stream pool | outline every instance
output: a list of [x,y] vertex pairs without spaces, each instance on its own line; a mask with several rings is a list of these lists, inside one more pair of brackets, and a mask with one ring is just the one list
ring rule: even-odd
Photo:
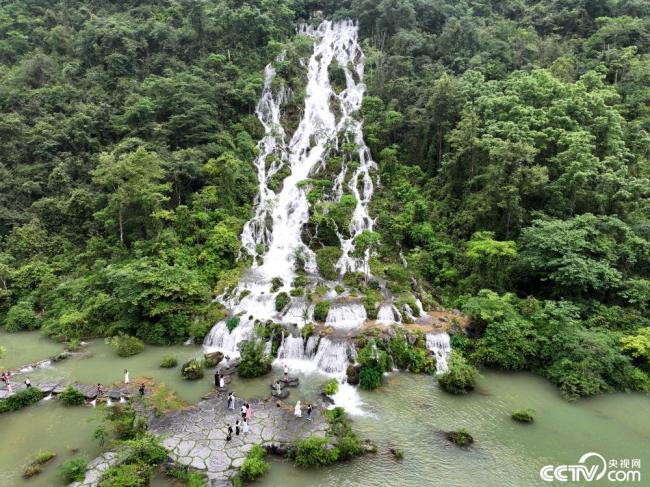
[[[545,464],[575,464],[582,453],[597,452],[609,459],[641,459],[642,486],[650,474],[650,398],[641,394],[613,394],[572,402],[563,401],[555,387],[543,379],[527,373],[503,373],[484,371],[477,390],[470,395],[458,397],[445,394],[431,377],[400,373],[388,374],[384,387],[374,392],[360,391],[363,415],[352,416],[354,428],[361,437],[373,440],[379,447],[378,453],[320,470],[301,470],[282,460],[272,460],[270,473],[257,485],[282,487],[315,486],[413,486],[439,484],[449,486],[509,486],[548,485],[540,480],[538,471]],[[101,408],[80,407],[66,408],[53,399],[16,412],[0,415],[1,444],[0,487],[40,487],[61,485],[56,477],[56,466],[76,453],[92,460],[101,450],[91,436],[101,417]],[[123,369],[128,368],[133,379],[145,376],[167,384],[183,399],[194,403],[212,387],[212,371],[199,381],[186,381],[181,378],[179,368],[161,369],[158,364],[163,355],[175,355],[180,362],[202,354],[198,346],[146,347],[143,353],[127,358],[117,357],[111,347],[99,339],[88,344],[87,353],[29,373],[34,382],[43,377],[64,377],[90,384],[101,382],[106,385],[121,380]],[[1,333],[0,344],[9,349],[2,366],[15,366],[47,357],[61,350],[61,346],[32,333],[10,335]],[[231,386],[238,396],[250,399],[267,396],[272,377],[280,376],[282,370],[275,368],[271,377],[245,380],[235,377]],[[44,473],[27,481],[21,478],[21,472],[39,450],[52,450],[58,453],[56,460],[45,468]],[[300,375],[302,386],[291,392],[290,401],[314,399],[326,377],[316,374]],[[471,449],[461,449],[449,443],[440,432],[465,427],[477,440]],[[513,409],[530,407],[537,411],[536,421],[528,426],[516,423],[508,417]],[[393,446],[404,451],[404,459],[398,463],[388,451]],[[158,477],[152,485],[173,485]]]

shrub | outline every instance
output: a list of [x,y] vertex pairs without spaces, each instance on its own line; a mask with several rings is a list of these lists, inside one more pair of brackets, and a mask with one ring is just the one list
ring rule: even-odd
[[127,405],[115,404],[108,413],[108,420],[112,423],[114,432],[117,439],[126,440],[134,438],[146,429],[146,421],[137,418],[135,411],[131,405]]
[[226,322],[226,327],[228,328],[229,332],[231,332],[239,325],[240,321],[240,317],[236,316],[231,316]]
[[176,393],[173,389],[171,389],[164,384],[160,384],[154,388],[153,392],[146,398],[147,405],[152,408],[156,416],[161,416],[161,415],[171,411],[181,409],[187,405],[185,402],[177,398]]
[[149,434],[144,434],[134,439],[125,442],[125,445],[129,448],[131,452],[128,458],[128,462],[141,462],[150,465],[158,465],[163,463],[167,457],[167,453],[164,447],[160,445],[155,437]]
[[118,356],[122,357],[126,357],[136,355],[144,350],[144,344],[141,340],[136,337],[126,335],[114,336],[110,341],[111,344],[114,348]]
[[361,368],[359,379],[359,385],[362,389],[371,390],[375,389],[381,386],[383,382],[383,376],[382,372],[378,369],[372,366],[365,366]]
[[326,395],[331,396],[337,393],[338,391],[339,386],[338,381],[334,378],[333,378],[326,383],[323,388],[323,393]]
[[81,347],[81,342],[79,338],[73,338],[69,340],[69,341],[66,348],[70,351],[78,351]]
[[410,358],[409,371],[415,373],[423,373],[432,374],[436,372],[436,358],[425,350],[420,348],[411,349]]
[[281,292],[276,295],[275,300],[275,308],[277,312],[279,312],[283,311],[290,301],[290,299],[289,295],[285,292]]
[[251,481],[255,480],[263,475],[268,471],[269,467],[268,463],[264,459],[266,455],[266,451],[259,445],[255,445],[248,453],[240,469],[239,476],[245,481]]
[[248,340],[243,343],[241,350],[241,357],[240,364],[238,368],[238,374],[242,377],[247,378],[258,377],[271,371],[271,363],[269,358],[264,354],[265,344],[261,341]]
[[162,358],[160,363],[160,367],[165,368],[173,368],[177,366],[178,365],[178,361],[176,357],[168,355],[167,355]]
[[330,301],[320,301],[315,305],[313,317],[317,321],[322,322],[326,321],[329,312],[330,306]]
[[134,463],[122,464],[108,468],[103,475],[97,487],[145,487],[149,485],[152,471],[152,467],[142,462],[136,462]]
[[49,462],[56,457],[57,453],[50,451],[42,451],[37,454],[33,463],[34,464],[44,465],[45,464]]
[[463,428],[455,431],[448,432],[446,435],[447,439],[452,442],[459,446],[463,447],[471,445],[474,441],[473,437],[469,434],[467,430]]
[[393,455],[396,460],[401,461],[404,457],[404,455],[403,450],[402,450],[398,448],[391,448],[390,451]]
[[339,451],[339,459],[342,460],[349,459],[355,457],[359,455],[363,452],[363,447],[358,437],[354,433],[350,432],[342,436],[337,439],[336,446]]
[[452,351],[451,357],[449,363],[449,370],[438,377],[438,381],[441,387],[446,391],[452,394],[465,394],[474,389],[477,380],[479,376],[478,372],[475,367],[469,364],[460,353],[456,351]]
[[270,293],[274,293],[280,289],[284,284],[283,280],[279,277],[273,277],[271,281],[271,288]]
[[190,380],[196,380],[200,379],[204,377],[204,361],[196,359],[192,359],[185,363],[181,367],[181,374],[183,378]]
[[59,394],[58,398],[64,405],[69,406],[73,406],[82,405],[85,400],[85,396],[79,390],[72,386],[68,386]]
[[84,479],[86,470],[88,463],[86,459],[82,458],[75,458],[65,462],[58,468],[57,473],[62,480],[64,482],[68,484],[74,482],[82,481]]
[[290,291],[290,295],[293,297],[299,297],[303,295],[304,293],[304,289],[302,288],[292,288]]
[[336,247],[324,247],[316,251],[316,261],[319,272],[325,279],[332,280],[338,279],[337,272],[335,266],[342,253],[340,249]]
[[295,442],[290,450],[290,456],[298,467],[312,467],[329,465],[337,461],[339,457],[339,450],[331,444],[327,438],[313,436],[309,436]]
[[310,322],[310,323],[305,324],[305,326],[301,329],[301,333],[302,337],[306,340],[309,337],[314,334],[315,330],[315,328],[314,324]]
[[511,414],[511,418],[516,421],[529,423],[534,421],[534,417],[536,413],[534,409],[522,409],[514,410]]
[[0,402],[0,413],[11,411],[15,411],[38,402],[43,398],[45,394],[34,386],[30,388],[24,389],[17,392],[8,398]]
[[7,310],[4,322],[6,331],[11,332],[15,332],[35,329],[39,327],[39,322],[38,318],[34,312],[32,304],[27,301],[21,301]]

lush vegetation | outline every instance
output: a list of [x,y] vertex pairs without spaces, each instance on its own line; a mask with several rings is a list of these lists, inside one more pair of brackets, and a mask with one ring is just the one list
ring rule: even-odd
[[44,466],[53,460],[57,455],[55,452],[47,451],[42,451],[37,454],[35,458],[25,469],[23,473],[23,478],[28,479],[38,474],[42,473]]
[[82,481],[85,477],[85,473],[88,465],[87,459],[79,457],[68,460],[58,468],[57,473],[60,479],[67,484],[78,481]]
[[[192,335],[201,340],[211,325],[228,314],[209,298],[232,287],[250,260],[238,260],[242,225],[250,217],[257,184],[252,162],[262,130],[253,112],[263,84],[263,67],[285,49],[286,61],[276,62],[277,85],[291,88],[283,122],[290,133],[295,127],[304,95],[304,71],[298,60],[310,54],[311,42],[295,33],[295,23],[306,21],[316,12],[333,19],[350,17],[358,21],[367,63],[362,113],[365,135],[381,176],[370,210],[378,225],[355,239],[356,253],[371,251],[370,269],[341,276],[351,296],[362,296],[369,318],[377,316],[379,280],[386,283],[406,321],[418,317],[415,302],[461,308],[472,317],[471,338],[462,351],[468,362],[511,370],[530,370],[549,378],[569,398],[616,390],[649,390],[650,268],[650,90],[650,11],[645,2],[621,0],[602,2],[422,0],[298,0],[183,2],[69,0],[65,2],[11,2],[0,5],[0,115],[0,316],[6,331],[40,329],[58,339],[129,335],[153,344],[180,343]],[[342,164],[355,164],[355,144],[342,143],[322,168],[302,183],[311,206],[303,240],[314,252],[322,277],[337,279],[334,263],[340,253],[337,231],[347,238],[356,199],[348,191],[336,198],[331,184]],[[330,303],[301,284],[290,293],[317,298],[315,320],[324,322]],[[401,359],[401,368],[430,372],[432,360],[422,355]],[[362,384],[376,388],[379,368],[362,368]],[[286,309],[290,296],[279,292],[276,307]],[[269,184],[277,190],[285,173],[280,171]],[[304,257],[296,255],[296,269],[304,268]],[[341,84],[333,67],[333,85]]]
[[160,367],[165,368],[173,368],[177,366],[178,364],[178,359],[174,356],[167,355],[161,358]]
[[121,335],[113,337],[110,341],[118,356],[122,357],[126,357],[138,354],[144,350],[144,344],[141,340],[136,337],[132,336]]
[[240,363],[238,369],[238,374],[242,377],[248,378],[257,377],[266,374],[271,371],[271,364],[272,358],[265,355],[264,351],[265,347],[265,343],[260,340],[247,340],[242,344],[241,349]]
[[250,482],[255,480],[264,475],[269,470],[269,465],[265,460],[266,454],[266,450],[259,445],[255,445],[248,453],[239,471],[239,475],[242,480],[246,482]]
[[531,409],[520,409],[514,410],[511,414],[511,418],[516,421],[521,422],[529,423],[533,422],[536,414],[535,410]]
[[463,447],[469,446],[474,443],[474,439],[472,435],[464,428],[460,428],[459,430],[448,432],[446,436],[448,440],[457,445]]
[[0,413],[12,411],[16,411],[17,410],[39,402],[45,395],[44,393],[35,387],[31,387],[16,392],[6,399],[0,402]]
[[85,395],[73,386],[71,385],[65,388],[57,397],[61,402],[63,404],[67,406],[73,406],[82,405],[85,401]]
[[326,395],[330,396],[334,395],[338,392],[339,386],[338,380],[334,378],[333,378],[324,384],[323,389],[323,393]]
[[196,380],[200,379],[204,377],[204,372],[205,364],[202,359],[192,359],[185,363],[181,365],[181,374],[183,378],[190,380]]
[[474,389],[477,380],[479,376],[478,372],[475,367],[468,363],[460,352],[453,350],[448,364],[449,370],[439,376],[438,381],[441,387],[446,391],[452,394],[465,394]]

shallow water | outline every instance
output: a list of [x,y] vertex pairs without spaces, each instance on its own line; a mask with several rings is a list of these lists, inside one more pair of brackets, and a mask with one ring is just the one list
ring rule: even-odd
[[6,355],[0,361],[0,368],[7,369],[12,369],[22,366],[44,359],[46,359],[63,351],[63,345],[55,342],[45,337],[38,331],[28,332],[10,333],[0,330],[0,345],[6,349]]
[[[192,358],[202,356],[202,349],[198,346],[182,346],[162,347],[146,346],[143,352],[133,356],[124,358],[117,356],[113,348],[101,340],[94,340],[85,347],[85,353],[54,364],[49,368],[36,370],[29,375],[34,383],[39,379],[53,377],[74,380],[84,384],[93,384],[102,383],[105,387],[109,385],[123,380],[123,372],[125,368],[129,370],[131,382],[137,381],[139,377],[153,378],[157,383],[164,383],[176,391],[179,398],[192,403],[196,402],[213,387],[213,370],[206,370],[204,379],[192,381],[184,380],[180,374],[180,364]],[[159,367],[162,356],[171,355],[177,357],[179,364],[176,368],[166,369]]]
[[[574,464],[582,454],[591,451],[597,452],[608,458],[641,458],[642,473],[650,467],[650,397],[638,394],[615,394],[570,403],[563,400],[551,384],[530,374],[503,374],[486,371],[477,392],[463,397],[452,396],[442,392],[432,378],[400,373],[392,374],[387,383],[380,391],[361,393],[368,415],[353,418],[354,427],[361,437],[372,439],[379,447],[379,453],[321,470],[300,470],[281,460],[274,460],[269,473],[260,484],[267,487],[330,486],[408,486],[431,485],[460,486],[509,486],[548,485],[540,480],[538,472],[544,464]],[[440,432],[465,427],[476,439],[475,447],[465,450],[449,443]],[[537,420],[531,425],[518,424],[509,418],[512,409],[531,407],[537,410]],[[396,446],[404,451],[404,461],[397,462],[387,450]]]
[[[379,453],[321,470],[300,470],[281,460],[273,460],[271,470],[258,485],[285,487],[312,486],[361,486],[384,485],[515,486],[542,485],[538,473],[542,465],[575,463],[584,452],[595,451],[607,458],[641,459],[643,479],[650,465],[650,396],[638,394],[614,394],[568,403],[560,397],[556,388],[541,378],[526,373],[510,374],[485,371],[474,394],[458,397],[443,393],[432,377],[400,373],[388,374],[385,386],[376,392],[360,391],[362,416],[352,415],[354,428],[362,438],[372,439],[379,447]],[[99,445],[90,438],[100,415],[100,408],[80,407],[66,408],[53,399],[17,412],[0,415],[0,457],[3,466],[0,472],[0,487],[59,485],[55,474],[56,466],[72,456],[71,449],[76,448],[90,459],[100,453]],[[89,384],[101,382],[106,385],[121,380],[124,368],[129,368],[132,380],[144,375],[166,383],[188,402],[195,402],[212,388],[212,369],[199,382],[181,379],[179,367],[161,370],[159,363],[163,355],[176,355],[180,363],[201,353],[201,348],[193,346],[149,347],[134,357],[120,358],[102,340],[89,343],[87,357],[75,357],[30,374],[33,380],[43,377],[65,377]],[[60,345],[40,339],[37,334],[12,334],[13,344],[25,344],[27,348],[9,351],[9,356],[19,365],[45,357],[60,350]],[[278,363],[270,374],[262,378],[244,380],[234,375],[231,386],[237,396],[249,399],[267,397],[271,381],[282,376],[282,366]],[[291,374],[300,376],[300,387],[292,388],[287,403],[314,401],[329,376],[317,373],[305,374],[292,369]],[[54,463],[46,467],[43,474],[28,481],[19,476],[38,450],[55,450],[59,455]],[[465,427],[477,439],[474,447],[464,450],[448,443],[440,431]],[[520,425],[508,417],[514,408],[536,408],[538,417],[533,425]],[[404,460],[398,463],[387,450],[396,446],[404,451]],[[163,478],[157,478],[152,485],[170,485]]]
[[[38,404],[15,412],[0,415],[0,429],[1,433],[0,458],[2,465],[0,469],[0,487],[49,487],[62,485],[56,474],[57,467],[66,461],[76,456],[82,456],[90,460],[102,452],[98,442],[92,439],[92,433],[99,424],[101,416],[99,410],[83,407],[65,407],[53,399],[52,401],[42,401]],[[44,467],[43,473],[28,480],[22,479],[22,473],[38,452],[46,450],[57,453],[57,457],[50,463]],[[78,449],[79,453],[75,455],[72,449]]]

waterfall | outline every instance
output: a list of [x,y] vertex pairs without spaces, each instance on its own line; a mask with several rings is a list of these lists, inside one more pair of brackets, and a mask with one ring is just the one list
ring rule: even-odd
[[383,304],[379,309],[376,322],[382,324],[389,324],[400,323],[401,317],[395,308],[392,304]]
[[364,305],[357,303],[348,303],[340,304],[336,303],[331,305],[326,320],[326,324],[334,328],[338,329],[357,328],[363,325],[367,319],[367,315]]
[[[359,112],[365,90],[363,80],[365,59],[358,40],[357,26],[350,20],[338,22],[323,21],[317,28],[303,26],[299,32],[314,39],[314,50],[306,63],[307,79],[302,117],[289,141],[282,124],[282,109],[290,94],[286,89],[275,90],[276,71],[272,62],[265,68],[263,90],[255,111],[265,133],[257,145],[258,153],[253,163],[256,169],[259,190],[254,202],[254,215],[244,226],[241,237],[242,251],[253,258],[252,267],[243,274],[237,286],[216,298],[228,311],[230,317],[239,316],[239,324],[231,331],[227,328],[227,318],[215,324],[203,342],[206,351],[219,350],[233,357],[238,356],[238,344],[252,337],[256,323],[269,320],[286,325],[294,324],[301,328],[312,319],[314,305],[305,298],[295,297],[280,311],[276,311],[276,296],[279,291],[288,292],[295,277],[295,257],[300,253],[307,275],[313,281],[318,276],[314,252],[302,243],[302,233],[309,220],[309,203],[306,196],[308,189],[301,183],[317,174],[326,164],[329,158],[346,146],[354,145],[354,154],[346,154],[333,186],[334,199],[339,200],[348,193],[355,197],[356,203],[348,229],[338,229],[342,253],[335,266],[338,272],[368,271],[369,254],[354,257],[354,238],[365,230],[373,230],[374,224],[368,209],[374,190],[374,173],[377,167],[363,138],[363,125]],[[343,380],[350,356],[354,356],[354,348],[349,342],[313,336],[306,340],[285,332],[276,361],[289,362],[289,368],[308,372],[317,371]],[[357,302],[332,302],[325,324],[333,328],[347,330],[362,326],[368,318],[364,306]],[[345,88],[339,93],[332,87],[329,77],[329,67],[338,64],[345,76]],[[288,169],[279,189],[270,187],[271,178]],[[282,288],[271,291],[273,278],[282,278]],[[326,298],[333,300],[337,294],[331,285]],[[264,351],[270,353],[273,345],[269,340]],[[346,391],[348,396],[356,394],[356,389]],[[284,52],[275,60],[284,61]]]
[[450,337],[448,334],[443,332],[444,333],[428,333],[426,336],[426,348],[434,353],[436,360],[437,373],[443,373],[448,371],[448,359],[451,352]]

